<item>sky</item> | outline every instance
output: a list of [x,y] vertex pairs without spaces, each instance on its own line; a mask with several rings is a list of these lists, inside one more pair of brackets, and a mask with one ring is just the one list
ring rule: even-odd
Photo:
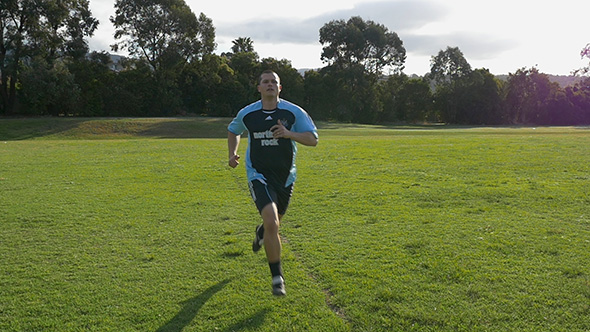
[[[289,59],[296,69],[320,68],[327,65],[321,61],[322,46],[319,42],[319,30],[325,24],[333,20],[347,20],[354,15],[384,25],[389,31],[397,33],[404,45],[407,57],[403,73],[422,75],[430,71],[430,58],[450,46],[459,48],[473,68],[485,68],[495,75],[514,73],[519,69],[536,67],[543,73],[557,75],[569,75],[572,71],[588,65],[589,59],[581,59],[580,52],[590,41],[590,32],[587,15],[590,11],[590,1],[584,0],[539,1],[525,0],[344,0],[333,1],[299,0],[284,3],[276,1],[242,0],[208,1],[198,0],[184,0],[196,16],[203,13],[212,20],[216,31],[217,54],[230,51],[233,40],[242,37],[250,37],[253,41],[254,50],[263,58]],[[90,0],[90,10],[101,23],[93,37],[88,40],[91,51],[111,51],[110,45],[114,43],[114,28],[108,18],[115,15],[114,0]],[[126,55],[120,51],[116,54]]]

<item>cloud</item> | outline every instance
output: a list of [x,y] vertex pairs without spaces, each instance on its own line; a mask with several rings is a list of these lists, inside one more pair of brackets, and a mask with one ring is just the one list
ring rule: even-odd
[[249,20],[217,27],[217,35],[233,40],[239,37],[250,37],[255,43],[272,44],[286,44],[319,45],[319,31],[322,26],[333,20],[347,20],[353,16],[359,16],[366,20],[370,20],[387,27],[389,31],[396,32],[402,40],[408,53],[424,56],[432,56],[448,46],[460,48],[469,59],[484,59],[491,58],[512,48],[516,44],[510,40],[496,38],[476,32],[448,32],[444,34],[421,34],[419,30],[429,24],[443,22],[451,12],[451,8],[438,1],[427,0],[415,1],[404,0],[400,1],[372,2],[358,4],[352,8],[328,12],[306,19],[276,17],[272,19]]
[[353,16],[359,16],[366,20],[370,20],[384,25],[391,31],[397,32],[402,31],[417,29],[431,22],[443,19],[449,12],[448,8],[432,1],[393,1],[388,2],[373,2],[363,3],[351,9],[337,11],[318,16],[315,20],[325,23],[335,19],[347,19]]
[[447,10],[441,5],[427,1],[397,1],[393,2],[373,2],[359,4],[351,9],[339,10],[326,13],[306,19],[285,18],[277,17],[272,19],[250,20],[217,27],[217,34],[235,39],[239,37],[249,37],[256,41],[263,43],[281,43],[314,44],[319,43],[319,30],[325,24],[333,20],[346,20],[354,16],[359,16],[366,20],[371,20],[377,23],[385,25],[389,30],[395,32],[416,29],[434,20],[440,19],[446,15]]
[[240,37],[250,37],[254,42],[269,43],[285,43],[306,44],[317,43],[319,39],[318,34],[319,28],[307,21],[287,18],[274,18],[271,20],[250,20],[229,25],[223,25],[216,27],[216,35],[219,37],[229,37],[233,39]]
[[507,51],[518,45],[514,40],[492,37],[491,35],[462,32],[451,33],[438,35],[425,35],[415,34],[401,35],[400,37],[403,41],[407,51],[417,55],[426,56],[436,55],[440,50],[444,50],[448,47],[458,47],[464,54],[468,60],[483,60],[493,58]]

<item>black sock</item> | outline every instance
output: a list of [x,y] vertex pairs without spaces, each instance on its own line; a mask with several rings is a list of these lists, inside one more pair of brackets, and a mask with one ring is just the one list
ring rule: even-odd
[[273,263],[269,263],[270,270],[273,277],[278,276],[283,276],[283,273],[281,263],[280,261]]
[[264,235],[264,227],[262,224],[261,226],[258,230],[257,234],[259,239],[263,239]]

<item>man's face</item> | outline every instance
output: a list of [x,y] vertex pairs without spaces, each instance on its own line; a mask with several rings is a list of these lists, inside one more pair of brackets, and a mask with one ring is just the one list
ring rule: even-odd
[[279,94],[282,88],[280,84],[280,78],[275,74],[267,73],[262,75],[258,87],[258,91],[260,92],[262,97],[277,97]]

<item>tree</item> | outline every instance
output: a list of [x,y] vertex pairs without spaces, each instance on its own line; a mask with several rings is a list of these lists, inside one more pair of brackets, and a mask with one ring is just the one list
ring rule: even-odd
[[157,95],[155,108],[159,110],[159,115],[173,115],[180,112],[184,112],[178,85],[179,75],[186,64],[199,59],[206,55],[212,54],[215,48],[215,30],[211,20],[201,13],[198,19],[183,0],[117,0],[115,4],[116,14],[111,20],[115,27],[115,39],[120,41],[111,46],[115,52],[120,48],[126,48],[131,56],[147,61],[152,68],[155,82],[153,94]]
[[[377,122],[383,108],[381,100],[374,75],[367,75],[362,65],[358,64],[346,69],[340,69],[334,66],[328,66],[323,68],[319,71],[320,77],[314,77],[315,84],[320,84],[321,88],[316,91],[306,83],[305,89],[312,94],[311,99],[313,100],[315,107],[322,109],[322,113],[330,119],[344,122],[365,123],[369,124]],[[324,95],[317,94],[320,90]]]
[[235,53],[241,53],[254,52],[253,42],[250,37],[241,37],[234,40],[232,41],[233,45],[232,48],[232,52]]
[[44,18],[40,21],[42,28],[48,33],[42,34],[34,39],[37,50],[41,50],[42,54],[50,62],[54,59],[65,55],[71,58],[79,59],[85,56],[88,50],[88,46],[85,37],[91,36],[98,26],[99,22],[93,17],[89,9],[89,0],[53,0],[51,1],[43,1],[41,7]]
[[26,108],[20,112],[34,115],[72,115],[79,111],[80,89],[63,60],[56,60],[49,64],[46,59],[40,56],[36,56],[28,61],[29,65],[22,69],[19,81],[21,84],[19,91],[19,103]]
[[[98,21],[92,17],[87,0],[3,0],[0,4],[0,112],[7,114],[13,114],[17,96],[17,86],[22,70],[27,62],[31,62],[34,57],[41,57],[48,67],[46,70],[51,70],[54,60],[61,57],[73,57],[78,58],[87,53],[87,45],[84,38],[92,35],[98,25]],[[41,63],[38,58],[37,64]]]
[[427,121],[432,105],[432,94],[429,86],[426,80],[422,79],[410,79],[403,73],[398,75],[391,75],[387,80],[380,82],[381,96],[383,100],[383,112],[379,118],[379,122],[406,122],[417,123]]
[[182,74],[182,80],[181,89],[183,93],[184,103],[190,112],[196,114],[205,114],[209,116],[233,116],[242,107],[250,101],[246,89],[238,81],[233,71],[227,63],[227,58],[213,54],[207,55],[200,61],[194,61],[186,67]]
[[318,70],[310,70],[305,73],[304,84],[304,96],[305,100],[303,104],[305,109],[312,115],[314,119],[323,120],[327,120],[331,119],[331,112],[333,108],[328,106],[332,100],[333,93],[330,93],[325,83],[324,77]]
[[590,124],[590,77],[586,77],[573,86],[570,86],[565,89],[566,96],[572,105],[573,109],[573,123],[569,124],[586,125]]
[[546,125],[573,125],[582,124],[582,115],[571,101],[569,100],[566,92],[560,88],[553,89],[543,105],[545,109],[542,113],[544,117],[539,119],[539,124]]
[[[586,58],[590,59],[590,43],[589,43],[581,50],[580,54],[581,58]],[[590,64],[587,66],[574,71],[573,74],[576,75],[586,75],[590,73]]]
[[457,111],[455,115],[454,123],[463,124],[479,125],[490,124],[499,124],[501,117],[502,101],[500,91],[501,83],[486,69],[475,69],[465,76],[458,80],[455,89]]
[[430,73],[427,77],[435,83],[436,89],[434,95],[434,105],[438,118],[444,122],[451,123],[464,122],[461,118],[466,111],[465,108],[465,98],[469,96],[470,76],[472,72],[471,67],[458,47],[447,47],[446,50],[438,52],[438,55],[432,57],[430,61]]
[[446,51],[439,51],[438,55],[431,58],[431,67],[430,78],[437,84],[447,83],[471,73],[471,67],[458,47],[447,47]]
[[401,108],[400,93],[404,84],[408,81],[408,75],[401,73],[403,74],[389,76],[386,80],[381,81],[378,85],[383,103],[383,111],[379,116],[379,122],[392,122],[405,121],[405,110]]
[[128,59],[125,64],[126,69],[116,73],[112,78],[107,85],[107,96],[104,100],[104,116],[157,116],[162,114],[162,110],[158,106],[161,101],[160,92],[154,89],[157,83],[153,74],[153,70],[146,61],[135,59]]
[[523,68],[518,70],[515,74],[510,73],[507,83],[507,94],[506,99],[507,113],[510,123],[517,124],[542,124],[547,115],[543,113],[547,111],[546,103],[550,96],[558,87],[557,83],[551,83],[547,75],[539,72],[537,68],[527,69]]
[[278,60],[274,58],[265,58],[261,60],[260,69],[263,70],[269,69],[275,71],[279,76],[282,84],[285,88],[281,93],[282,97],[298,104],[303,104],[304,100],[304,79],[292,65],[290,61],[286,59]]
[[245,54],[250,54],[247,56],[251,58],[255,61],[258,61],[259,57],[257,53],[255,52],[252,39],[249,37],[240,37],[232,41],[233,45],[230,52],[225,52],[221,53],[221,56],[231,61],[231,60],[234,55]]
[[[324,25],[320,30],[320,43],[324,45],[321,58],[328,66],[319,71],[324,89],[330,94],[334,96],[333,103],[327,106],[333,108],[329,113],[331,118],[341,121],[346,121],[368,123],[374,123],[378,120],[383,108],[377,84],[386,67],[390,67],[393,72],[400,73],[406,58],[406,52],[402,42],[396,33],[390,31],[383,25],[370,21],[365,21],[360,17],[351,17],[348,21],[340,20],[332,21]],[[315,103],[325,103],[314,97]]]
[[154,70],[158,71],[163,67],[172,67],[179,63],[183,64],[213,52],[216,46],[214,41],[215,31],[211,20],[202,13],[197,18],[183,0],[117,0],[115,4],[116,16],[109,18],[116,28],[114,36],[116,40],[123,39],[111,46],[114,52],[120,49],[127,49],[130,55],[147,60]]
[[433,102],[432,94],[429,85],[425,79],[408,79],[402,87],[400,92],[402,109],[404,110],[405,120],[414,123],[418,123],[428,121],[430,116]]
[[229,65],[234,72],[235,78],[243,87],[247,94],[247,99],[251,100],[260,96],[256,89],[258,77],[261,71],[259,58],[257,52],[240,52],[232,55],[229,59]]
[[109,66],[112,62],[110,55],[104,51],[102,52],[92,52],[86,57],[72,61],[68,63],[68,68],[70,72],[74,77],[74,82],[80,89],[80,99],[79,108],[75,113],[81,116],[105,116],[109,111],[105,106],[108,100],[113,97],[108,91],[113,88],[114,79],[116,72],[110,70]]
[[351,17],[348,21],[340,20],[334,20],[324,25],[320,30],[320,43],[324,45],[321,57],[323,61],[342,69],[350,68],[360,64],[368,73],[380,75],[385,67],[392,66],[396,72],[401,72],[406,58],[406,51],[401,40],[395,32],[391,32],[383,25],[370,21],[365,21],[360,17]]

